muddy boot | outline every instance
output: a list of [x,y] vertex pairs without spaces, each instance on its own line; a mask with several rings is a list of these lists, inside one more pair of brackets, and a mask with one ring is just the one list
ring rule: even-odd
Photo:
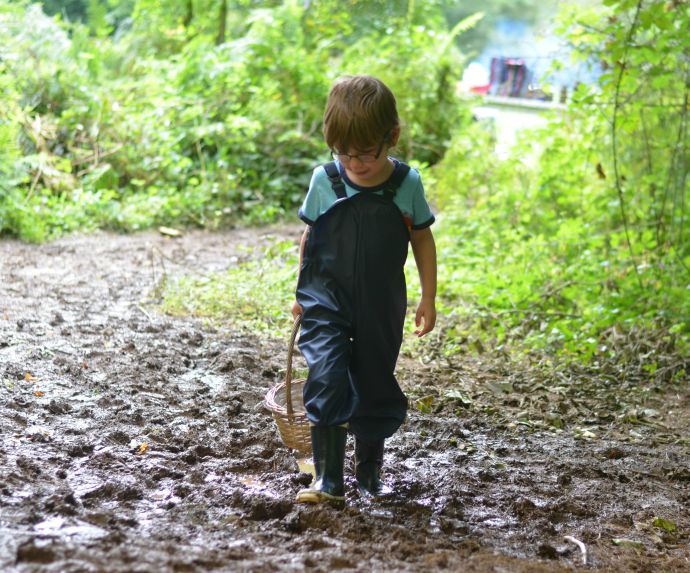
[[311,426],[311,435],[314,463],[316,476],[313,484],[309,487],[298,492],[296,502],[316,503],[327,502],[344,503],[344,481],[343,477],[345,450],[347,430],[344,426],[333,426],[323,427]]
[[384,440],[366,441],[356,436],[355,443],[355,457],[356,469],[355,473],[358,484],[360,495],[365,496],[379,496],[382,492],[383,488],[380,475],[383,462]]

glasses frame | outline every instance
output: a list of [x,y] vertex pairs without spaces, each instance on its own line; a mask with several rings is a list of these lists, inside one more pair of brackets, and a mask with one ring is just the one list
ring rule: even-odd
[[387,134],[381,142],[375,155],[370,153],[352,155],[339,152],[332,148],[330,150],[332,157],[343,163],[349,163],[352,159],[357,158],[362,163],[372,163],[376,161],[380,158],[384,146],[389,140],[390,134]]

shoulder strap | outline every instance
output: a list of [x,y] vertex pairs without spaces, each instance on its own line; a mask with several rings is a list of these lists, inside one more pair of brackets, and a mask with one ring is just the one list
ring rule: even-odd
[[393,199],[398,189],[405,179],[410,171],[410,166],[404,163],[400,162],[396,167],[388,181],[384,190],[384,196],[390,199]]
[[[393,199],[398,189],[405,179],[410,171],[410,166],[404,163],[400,162],[396,167],[388,181],[383,191],[385,197],[389,199]],[[347,197],[345,185],[335,162],[333,161],[323,165],[328,178],[331,182],[331,186],[338,199],[342,199]]]
[[345,186],[337,167],[334,161],[324,164],[323,166],[331,183],[331,186],[338,199],[342,199],[347,197]]

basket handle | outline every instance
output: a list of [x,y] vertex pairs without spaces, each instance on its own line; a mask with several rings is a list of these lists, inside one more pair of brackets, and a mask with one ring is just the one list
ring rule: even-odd
[[288,417],[292,417],[294,413],[293,409],[291,388],[292,376],[292,361],[294,349],[294,345],[302,320],[302,316],[300,313],[295,320],[293,326],[291,336],[288,347],[287,364],[287,368],[285,381],[286,397],[286,404]]

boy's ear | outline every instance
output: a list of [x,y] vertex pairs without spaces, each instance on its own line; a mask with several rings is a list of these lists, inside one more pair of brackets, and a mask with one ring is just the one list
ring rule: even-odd
[[399,139],[401,131],[399,125],[391,130],[390,135],[388,139],[388,142],[391,147],[394,147],[397,143]]

